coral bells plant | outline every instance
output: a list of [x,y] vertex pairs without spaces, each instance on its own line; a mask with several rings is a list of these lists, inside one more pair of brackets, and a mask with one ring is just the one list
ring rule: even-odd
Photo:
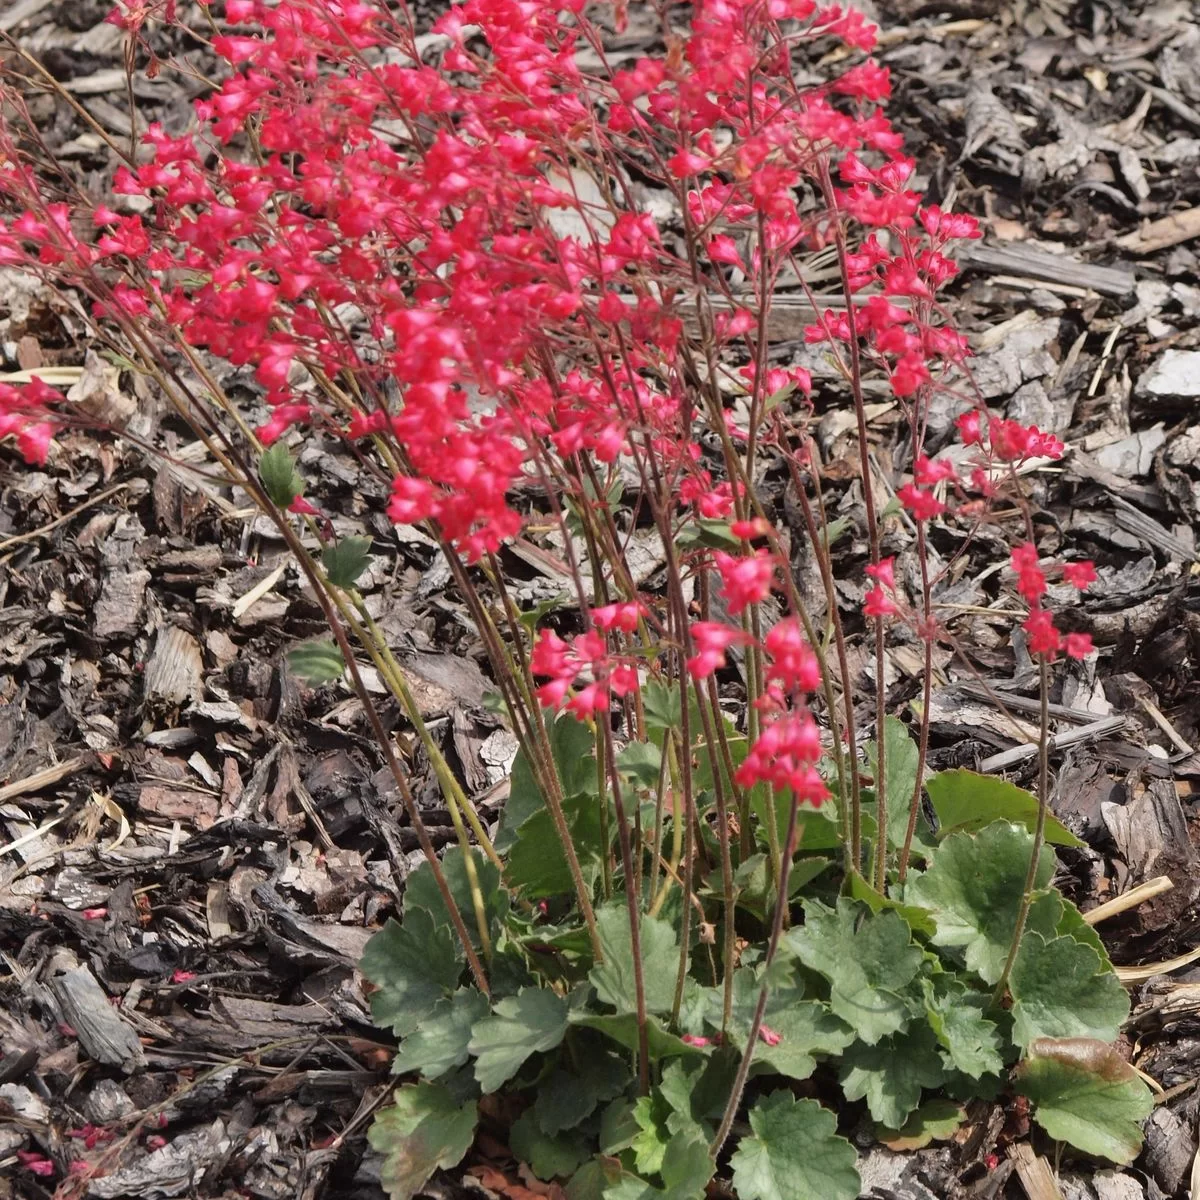
[[[121,4],[131,63],[153,49],[157,21],[177,24],[226,63],[185,132],[151,125],[135,154],[116,144],[111,196],[89,197],[53,166],[22,101],[38,70],[7,80],[0,152],[0,262],[83,299],[100,340],[150,381],[205,442],[216,465],[275,522],[322,607],[333,640],[295,647],[291,668],[311,685],[341,680],[356,692],[427,858],[407,880],[401,917],[376,935],[364,960],[378,1021],[399,1035],[398,1088],[373,1129],[390,1195],[406,1198],[469,1152],[484,1095],[504,1093],[508,1146],[538,1177],[617,1197],[700,1197],[716,1173],[745,1200],[848,1200],[860,1190],[848,1134],[862,1117],[885,1129],[933,1129],[925,1098],[1027,1095],[1044,1129],[1091,1153],[1131,1159],[1149,1093],[1109,1046],[1129,1008],[1099,940],[1052,884],[1055,845],[1080,844],[1049,813],[1049,692],[1054,661],[1091,655],[1090,640],[1055,624],[1049,579],[1086,588],[1093,564],[1045,562],[1035,540],[1030,472],[1065,453],[1058,439],[989,413],[971,385],[968,347],[942,305],[957,241],[979,236],[973,218],[927,203],[888,116],[889,72],[869,58],[877,31],[859,12],[810,0],[720,0],[637,6],[662,50],[637,57],[611,48],[633,9],[568,0],[465,0],[420,32],[405,5],[335,0],[228,0],[210,5]],[[424,721],[394,654],[358,587],[372,541],[335,537],[292,452],[309,439],[343,441],[392,522],[420,526],[441,545],[520,746],[502,819],[488,829]],[[933,525],[967,545],[985,523],[1011,539],[1011,590],[1027,608],[1015,632],[1039,665],[1043,728],[1038,796],[968,771],[927,771],[933,648],[956,643],[933,601],[950,567],[931,551]],[[833,405],[854,414],[862,504],[850,576],[836,556],[814,416]],[[458,845],[438,856],[358,660],[369,659],[418,737],[453,818]],[[29,463],[54,461],[53,434],[81,417],[38,380],[0,391],[0,431]],[[894,509],[878,510],[864,396],[869,386],[895,398],[907,428]],[[570,582],[558,604],[523,612],[505,575],[507,545],[545,536]],[[924,645],[924,701],[911,728],[889,706],[883,656],[892,637]],[[808,305],[806,369],[772,335],[772,319],[787,288]],[[929,402],[940,394],[960,410],[950,443],[930,444]],[[874,687],[851,671],[850,643],[864,636],[874,653]],[[885,556],[884,541],[902,509],[916,553]],[[810,555],[819,583],[802,590],[792,568]],[[632,553],[649,536],[657,565],[648,575]],[[1102,1078],[1114,1099],[1101,1113],[1087,1099]],[[845,587],[862,592],[861,612],[838,607]]]

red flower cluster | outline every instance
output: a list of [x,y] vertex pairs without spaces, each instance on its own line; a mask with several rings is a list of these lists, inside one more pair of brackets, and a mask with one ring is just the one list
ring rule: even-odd
[[[145,133],[146,161],[117,172],[114,201],[83,214],[43,199],[11,133],[0,123],[0,194],[23,210],[0,229],[0,260],[87,290],[99,320],[185,342],[240,368],[255,405],[246,415],[265,445],[304,425],[379,444],[390,487],[387,514],[396,523],[426,522],[472,563],[520,533],[519,484],[535,479],[586,509],[596,504],[595,484],[636,476],[684,508],[680,521],[728,521],[742,551],[697,554],[696,568],[720,575],[719,596],[732,618],[767,599],[778,582],[778,550],[749,546],[768,533],[734,480],[714,479],[704,446],[769,438],[787,398],[807,416],[812,380],[804,369],[765,365],[761,318],[746,298],[768,293],[801,253],[836,244],[848,271],[848,306],[825,310],[804,335],[843,359],[852,341],[920,428],[921,404],[969,354],[964,338],[943,323],[937,294],[956,274],[950,243],[980,236],[974,219],[927,204],[912,184],[915,166],[880,106],[890,97],[889,71],[861,58],[825,86],[798,88],[792,63],[798,43],[836,38],[850,51],[871,51],[876,31],[856,10],[812,0],[696,0],[688,28],[662,52],[611,69],[594,65],[605,36],[579,0],[463,0],[437,20],[438,48],[421,41],[404,6],[376,0],[227,0],[213,47],[229,63],[226,81],[195,106],[200,130],[175,137],[156,124]],[[742,787],[762,781],[814,804],[825,798],[819,735],[804,702],[822,684],[817,659],[794,619],[777,623],[753,651],[766,657],[765,726],[737,775]],[[636,602],[593,608],[590,630],[568,639],[542,629],[531,656],[541,704],[591,718],[637,688],[645,659],[618,650],[645,616]],[[940,518],[969,488],[990,497],[1000,476],[1031,459],[1061,457],[1062,442],[1034,428],[971,410],[957,424],[976,458],[964,482],[949,458],[918,457],[898,497],[918,523]],[[38,385],[0,391],[0,437],[13,435],[28,461],[45,461],[59,395]],[[748,417],[704,402],[688,337],[698,287],[711,293],[705,355],[748,393]],[[1017,581],[1033,610],[1025,626],[1035,653],[1081,652],[1083,635],[1060,635],[1040,607],[1036,563],[1022,550]],[[687,669],[699,681],[721,668],[730,646],[751,640],[738,625],[703,620],[691,625]],[[889,558],[873,565],[865,612],[873,618],[905,613]],[[115,21],[135,33],[149,17],[173,20],[172,0],[123,0]],[[669,196],[686,236],[687,253],[631,179]],[[1065,566],[1062,578],[1083,587],[1090,564]],[[100,232],[92,245],[76,233],[86,219]]]
[[730,646],[748,641],[748,637],[742,630],[716,622],[695,622],[690,627],[691,640],[697,652],[687,660],[688,671],[696,681],[706,678],[726,665],[726,651]]
[[[530,665],[533,675],[550,679],[537,689],[537,697],[544,707],[565,710],[582,719],[609,710],[611,695],[624,696],[636,690],[639,684],[636,661],[610,652],[605,636],[591,631],[577,635],[568,642],[549,629],[542,629],[532,652]],[[618,603],[591,610],[592,621],[600,630],[634,632],[643,614],[642,606],[635,603]]]
[[[1017,591],[1030,606],[1032,612],[1023,623],[1031,653],[1041,654],[1052,660],[1059,650],[1076,659],[1084,658],[1093,651],[1091,636],[1081,633],[1061,634],[1054,624],[1052,615],[1042,607],[1042,598],[1047,590],[1046,574],[1040,564],[1036,546],[1024,542],[1011,551],[1011,565],[1017,576]],[[1093,562],[1084,560],[1062,565],[1061,572],[1064,582],[1082,590],[1097,578]]]
[[816,766],[821,756],[821,744],[819,731],[810,714],[805,711],[786,712],[770,722],[756,740],[734,776],[739,787],[749,788],[763,781],[777,791],[791,791],[798,801],[818,806],[828,798],[828,789]]
[[764,549],[747,556],[734,556],[724,552],[717,552],[714,556],[714,564],[722,579],[722,596],[731,615],[737,615],[749,605],[761,602],[770,594],[775,574],[775,559],[772,553]]
[[50,415],[53,406],[64,401],[62,395],[35,376],[28,384],[21,387],[0,383],[0,441],[9,436],[14,436],[19,451],[26,462],[32,465],[44,465],[47,461],[50,445],[59,423]]
[[[449,45],[435,66],[416,44],[411,21],[377,0],[228,0],[214,47],[231,64],[228,80],[196,107],[202,130],[176,137],[153,125],[144,137],[152,160],[118,173],[115,192],[139,200],[139,213],[104,204],[89,214],[101,233],[92,246],[77,237],[68,206],[41,203],[29,174],[13,166],[0,174],[0,191],[29,207],[0,233],[0,257],[87,285],[99,314],[117,322],[149,323],[248,370],[267,411],[257,429],[266,444],[307,423],[389,441],[398,461],[388,513],[398,522],[431,520],[470,561],[494,550],[521,527],[508,496],[532,459],[651,455],[703,517],[728,518],[737,496],[700,470],[678,298],[694,291],[693,266],[666,247],[655,216],[620,189],[608,211],[580,191],[579,178],[622,179],[631,161],[676,196],[714,288],[722,290],[729,265],[771,279],[799,249],[828,239],[827,215],[800,207],[801,183],[822,191],[836,165],[832,207],[891,241],[870,237],[852,258],[855,288],[869,289],[860,324],[899,395],[911,395],[931,379],[937,361],[962,358],[962,342],[907,302],[931,297],[954,270],[942,252],[949,238],[977,236],[970,218],[922,208],[900,140],[878,107],[890,94],[888,71],[868,61],[852,66],[828,88],[796,91],[790,51],[801,40],[837,38],[856,51],[872,47],[876,31],[854,9],[792,0],[756,6],[701,0],[679,48],[610,73],[584,64],[577,51],[602,39],[578,3],[465,0],[436,23]],[[714,351],[756,362],[757,316],[738,307],[718,314]],[[150,17],[173,20],[171,0],[124,0],[112,19],[134,32]],[[767,568],[751,560],[730,571],[730,602],[741,607],[760,594]],[[742,372],[760,401],[788,382],[807,393],[806,372]],[[351,377],[356,404],[341,412],[314,382]],[[49,428],[22,424],[27,457],[43,456]],[[816,328],[817,338],[850,336],[844,312]],[[575,364],[563,375],[549,366],[561,357]],[[234,151],[249,134],[256,157]],[[363,55],[382,49],[381,66]]]

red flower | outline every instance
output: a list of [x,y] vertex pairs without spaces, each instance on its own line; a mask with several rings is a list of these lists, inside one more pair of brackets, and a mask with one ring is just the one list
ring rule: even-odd
[[863,608],[864,614],[869,617],[878,618],[894,614],[898,611],[893,601],[889,599],[882,587],[876,586],[867,593]]
[[628,633],[636,632],[640,618],[644,610],[642,605],[636,602],[625,602],[612,604],[592,609],[591,616],[594,623],[598,628],[606,632],[616,630]]
[[767,521],[762,518],[755,517],[746,520],[734,521],[730,523],[730,531],[734,536],[746,541],[765,536],[770,533],[771,527]]
[[769,595],[774,578],[775,564],[774,556],[768,550],[762,549],[749,556],[737,557],[718,551],[714,556],[714,561],[723,583],[722,594],[731,615],[738,615],[747,605],[761,602]]
[[894,555],[880,559],[877,563],[868,564],[865,569],[867,575],[878,582],[882,586],[892,590],[896,587],[894,573],[895,560]]
[[1091,636],[1085,633],[1071,633],[1065,635],[1062,640],[1062,648],[1065,654],[1069,657],[1082,660],[1093,652],[1094,648]]
[[953,462],[950,458],[942,457],[932,460],[922,455],[917,458],[914,464],[914,476],[917,483],[923,486],[929,486],[942,481],[951,481],[957,478],[955,467]]
[[21,1166],[35,1175],[46,1177],[52,1176],[55,1172],[54,1162],[35,1151],[17,1150],[16,1155],[17,1159]]
[[818,807],[828,796],[827,786],[814,765],[822,753],[820,734],[810,714],[793,711],[776,718],[764,728],[736,773],[735,780],[739,787],[749,788],[760,782],[768,783],[776,792],[792,791],[798,801]]
[[707,254],[711,262],[743,267],[742,259],[734,239],[726,235],[718,235],[709,240],[706,246]]
[[747,641],[747,636],[742,630],[714,622],[697,622],[690,626],[691,639],[697,651],[695,655],[687,660],[687,669],[694,679],[699,680],[707,677],[726,665],[725,652],[729,646]]
[[1030,613],[1022,625],[1028,636],[1028,646],[1030,653],[1044,655],[1051,660],[1062,647],[1062,638],[1054,623],[1051,615],[1047,610],[1039,609]]
[[914,485],[909,484],[898,489],[897,496],[917,521],[925,521],[936,517],[945,511],[945,505],[936,498],[932,492],[920,489]]
[[772,659],[767,672],[768,678],[778,682],[787,691],[810,693],[820,690],[822,678],[819,661],[804,637],[796,618],[787,618],[776,623],[768,633],[764,641],[764,648]]
[[982,420],[980,413],[976,410],[970,410],[959,415],[955,420],[962,440],[965,445],[981,444],[983,439]]
[[1094,563],[1088,560],[1080,560],[1064,564],[1062,571],[1064,581],[1081,590],[1087,587],[1098,579]]
[[1015,547],[1011,552],[1011,564],[1018,577],[1017,587],[1020,594],[1031,605],[1036,604],[1047,588],[1045,574],[1038,564],[1037,548],[1027,542]]

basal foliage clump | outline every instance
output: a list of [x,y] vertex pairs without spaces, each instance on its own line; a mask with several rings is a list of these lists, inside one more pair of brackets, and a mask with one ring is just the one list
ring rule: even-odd
[[[1049,814],[1048,682],[1055,657],[1092,654],[1088,636],[1061,630],[1047,604],[1050,582],[1087,587],[1091,562],[1044,562],[1035,540],[1029,471],[1065,453],[1057,438],[990,413],[971,385],[967,348],[938,297],[955,273],[953,242],[979,235],[974,219],[927,202],[886,114],[890,74],[869,58],[876,31],[856,10],[804,0],[721,0],[645,5],[660,33],[644,56],[613,50],[630,7],[568,0],[466,0],[421,31],[403,3],[232,0],[188,10],[125,2],[115,15],[135,54],[153,20],[209,45],[230,67],[183,132],[152,126],[99,203],[46,161],[13,79],[0,132],[1,261],[87,298],[97,332],[126,368],[142,371],[206,443],[216,464],[279,526],[327,618],[333,640],[295,648],[292,669],[313,684],[344,678],[357,693],[427,858],[405,883],[402,913],[375,937],[364,960],[377,1020],[397,1034],[399,1087],[372,1129],[390,1195],[404,1200],[471,1148],[482,1096],[504,1094],[513,1154],[576,1198],[697,1200],[718,1171],[744,1200],[850,1200],[860,1189],[838,1092],[883,1129],[944,1136],[962,1116],[955,1102],[1017,1089],[1050,1135],[1121,1162],[1135,1155],[1149,1092],[1110,1047],[1129,1007],[1096,934],[1054,886],[1054,846],[1079,844]],[[489,660],[499,702],[521,746],[499,828],[487,830],[429,730],[359,584],[373,541],[332,537],[292,449],[315,434],[347,440],[394,523],[419,525],[440,544]],[[1043,732],[1038,796],[968,771],[927,772],[933,646],[954,637],[937,619],[933,592],[985,522],[1007,535],[1024,639],[1040,666]],[[832,484],[814,437],[815,415],[832,404],[855,413],[862,508],[855,579],[839,578],[831,546],[848,528],[825,504]],[[458,844],[439,858],[357,662],[364,655],[416,730],[453,817]],[[78,418],[51,387],[0,389],[0,429],[30,462],[47,461],[56,432]],[[560,602],[523,612],[505,580],[504,548],[535,525],[554,540],[567,583]],[[882,388],[900,406],[910,437],[894,503],[881,508],[867,431],[865,387]],[[883,654],[895,633],[924,647],[924,701],[912,730],[888,711]],[[771,319],[782,288],[801,291],[826,371],[818,381],[772,342]],[[862,627],[874,648],[874,697],[858,696],[847,645]],[[954,440],[928,445],[928,404],[939,393],[958,405]],[[886,555],[885,524],[901,511],[916,537],[912,555]],[[783,522],[766,474],[785,479],[800,525]],[[647,575],[632,550],[650,530],[659,561]],[[236,392],[217,382],[214,359],[244,369]],[[934,523],[959,547],[948,560],[927,539]],[[853,621],[838,606],[846,585],[864,595]],[[812,561],[814,587],[799,587],[793,564]]]

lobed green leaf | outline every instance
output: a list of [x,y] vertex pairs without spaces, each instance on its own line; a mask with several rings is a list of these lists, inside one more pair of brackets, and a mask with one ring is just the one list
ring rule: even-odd
[[420,1073],[425,1079],[435,1080],[467,1062],[469,1056],[468,1047],[476,1023],[487,1017],[489,1010],[487,998],[474,987],[461,988],[448,998],[441,999],[411,1032],[403,1038],[392,1067],[393,1074]]
[[347,668],[340,648],[332,639],[302,643],[292,648],[287,655],[288,665],[294,675],[304,683],[311,686],[317,686],[339,680]]
[[1051,1137],[1068,1143],[1079,1150],[1121,1164],[1130,1163],[1139,1153],[1142,1142],[1141,1124],[1153,1109],[1153,1096],[1141,1078],[1110,1044],[1091,1039],[1040,1039],[1030,1044],[1028,1057],[1015,1074],[1016,1088],[1034,1104],[1034,1118]]
[[836,1133],[836,1117],[812,1099],[798,1100],[791,1092],[779,1090],[761,1099],[750,1109],[749,1120],[752,1132],[742,1139],[731,1159],[734,1187],[740,1200],[855,1200],[861,1190],[854,1147]]
[[923,952],[914,944],[908,924],[894,911],[875,914],[849,898],[838,899],[836,911],[818,901],[804,902],[805,924],[786,935],[786,942],[805,966],[818,972],[830,982],[830,1008],[869,1046],[907,1027],[911,1014],[910,988],[923,962]]
[[[989,985],[999,980],[1011,943],[1033,849],[1033,836],[1021,825],[998,820],[976,833],[958,832],[945,837],[932,856],[927,871],[912,878],[905,892],[905,900],[929,910],[938,926],[931,939],[937,946],[962,950],[966,966]],[[1062,908],[1052,897],[1046,897],[1051,903],[1032,906],[1028,928],[1054,933]],[[1034,887],[1044,889],[1054,873],[1054,853],[1043,847],[1038,864]]]
[[330,583],[342,590],[348,590],[353,587],[369,563],[372,538],[365,536],[352,536],[343,538],[336,543],[325,548],[321,556],[321,562]]
[[401,1039],[413,1032],[458,986],[465,959],[462,949],[450,927],[436,923],[432,914],[424,909],[406,913],[402,924],[391,919],[367,944],[360,965],[363,975],[379,989],[371,998],[373,1019],[379,1024],[391,1028]]
[[909,1032],[895,1035],[872,1047],[859,1042],[847,1049],[842,1058],[839,1076],[847,1100],[865,1099],[872,1118],[881,1125],[898,1129],[919,1105],[923,1089],[937,1087],[944,1081],[945,1074],[936,1038],[928,1025],[915,1025]]
[[380,1183],[391,1200],[409,1200],[421,1190],[437,1169],[448,1169],[459,1163],[473,1142],[477,1119],[477,1109],[474,1100],[459,1104],[444,1087],[430,1083],[418,1083],[396,1089],[392,1104],[378,1113],[368,1135],[369,1144],[383,1155]]
[[470,1053],[476,1056],[475,1075],[484,1094],[492,1093],[515,1074],[533,1054],[554,1049],[562,1040],[567,1028],[567,1001],[550,990],[528,987],[497,1002],[492,1016],[477,1023],[469,1044]]
[[1046,937],[1035,931],[1025,933],[1011,973],[1010,988],[1013,999],[1013,1040],[1024,1047],[1041,1038],[1092,1038],[1111,1042],[1130,1013],[1129,997],[1113,971],[1106,966],[1094,949],[1070,936]]
[[296,469],[291,453],[282,441],[277,441],[261,453],[259,461],[259,478],[268,497],[277,507],[286,510],[295,498],[303,493],[304,484]]
[[[1032,835],[1037,822],[1038,802],[1036,796],[1004,779],[962,769],[942,771],[926,781],[926,789],[938,819],[941,836],[960,830],[975,831],[996,820],[1022,823]],[[1085,844],[1049,812],[1045,824],[1045,840],[1053,844],[1079,848]]]
[[[619,1014],[634,1013],[636,1009],[634,961],[628,908],[624,902],[613,902],[597,909],[596,918],[604,961],[593,968],[588,976],[600,1000],[616,1009]],[[675,929],[665,921],[644,915],[640,922],[640,946],[646,1010],[650,1013],[667,1013],[672,1008],[675,988],[675,966],[678,962],[678,945]]]

